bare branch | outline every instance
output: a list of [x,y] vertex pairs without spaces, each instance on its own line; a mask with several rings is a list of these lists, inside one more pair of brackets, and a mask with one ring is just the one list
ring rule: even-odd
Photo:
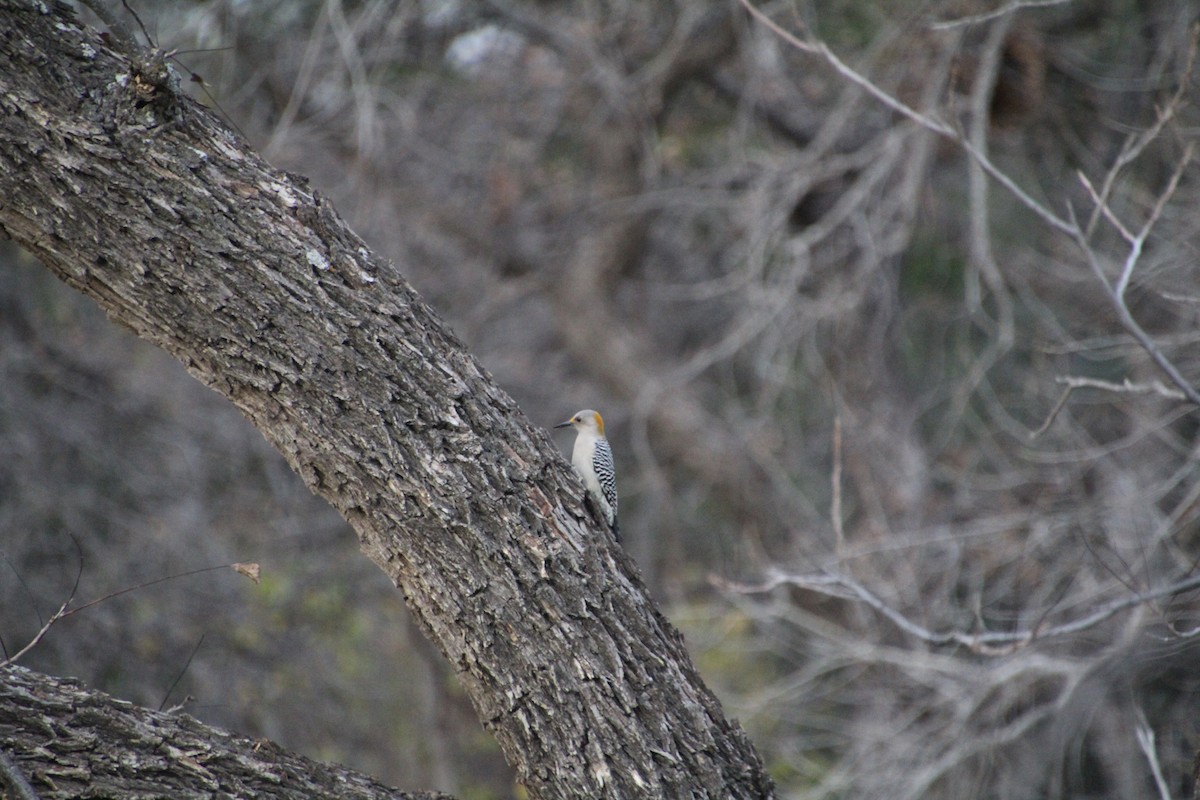
[[945,30],[979,24],[1013,14],[1018,11],[1029,8],[1040,8],[1064,4],[1071,0],[1012,0],[1012,2],[990,11],[970,16],[936,22],[930,25],[931,30]]
[[246,567],[257,566],[240,563],[220,565],[197,569],[162,577],[117,590],[72,608],[71,604],[78,587],[83,568],[82,557],[74,585],[68,597],[59,608],[41,627],[31,640],[15,654],[0,661],[0,667],[15,663],[22,657],[40,643],[52,626],[62,619],[119,596],[161,583],[202,573],[230,568],[249,577]]
[[842,76],[865,91],[887,107],[903,115],[929,130],[958,144],[994,179],[1003,186],[1025,206],[1051,227],[1068,235],[1073,235],[1074,227],[1071,222],[1056,214],[1035,199],[949,124],[916,110],[886,91],[844,62],[823,41],[802,39],[784,29],[748,0],[739,0],[749,13],[782,39],[795,48],[821,57]]
[[1076,242],[1084,253],[1093,272],[1104,286],[1122,325],[1135,339],[1157,365],[1183,393],[1192,404],[1200,405],[1200,394],[1165,355],[1152,338],[1133,317],[1122,295],[1117,288],[1110,285],[1097,255],[1088,242],[1082,228],[1076,228],[1075,235]]
[[1171,795],[1156,752],[1155,735],[1146,718],[1143,709],[1138,708],[1135,729],[1135,734],[1139,747],[1146,758],[1155,782],[1158,793],[1159,800],[1171,800]]
[[839,556],[843,553],[845,544],[842,502],[842,429],[841,414],[836,414],[834,418],[832,437],[832,446],[831,493],[830,516],[835,535],[835,541],[836,551]]
[[1045,626],[1041,622],[1030,628],[1007,631],[988,631],[972,633],[956,630],[936,632],[912,620],[857,580],[841,572],[826,570],[812,574],[794,574],[772,569],[764,581],[757,584],[738,583],[712,577],[713,583],[729,591],[747,594],[768,592],[780,586],[792,586],[843,599],[856,599],[875,610],[909,635],[934,645],[960,645],[982,655],[997,656],[1012,653],[1037,640],[1044,640],[1081,632],[1093,627],[1123,611],[1160,598],[1200,588],[1200,575],[1194,575],[1155,589],[1134,593],[1097,607],[1088,614],[1057,625]]
[[[1103,192],[1096,190],[1091,182],[1081,170],[1078,174],[1080,182],[1091,197],[1097,208],[1127,242],[1133,243],[1135,237],[1116,216],[1104,198],[1111,186],[1107,177]],[[1109,177],[1113,174],[1110,169]]]
[[1126,378],[1122,383],[1115,383],[1098,379],[1079,376],[1062,376],[1057,378],[1056,382],[1067,387],[1069,391],[1081,388],[1095,388],[1113,392],[1131,394],[1156,394],[1166,398],[1180,400],[1185,399],[1183,393],[1168,387],[1160,381],[1135,383]]
[[1056,382],[1066,387],[1040,427],[1030,434],[1030,439],[1034,439],[1045,433],[1066,404],[1070,396],[1075,390],[1083,388],[1093,388],[1122,394],[1153,394],[1173,400],[1182,400],[1187,398],[1183,392],[1173,389],[1158,381],[1135,383],[1126,378],[1122,383],[1118,383],[1080,376],[1061,376],[1056,378]]
[[40,628],[27,644],[13,655],[0,660],[0,668],[14,663],[39,644],[53,625],[70,613],[68,609],[79,587],[84,568],[84,560],[82,550],[76,537],[71,533],[71,538],[75,545],[78,557],[77,569],[73,584],[67,598],[58,609]]
[[1167,203],[1174,194],[1185,169],[1190,162],[1194,148],[1194,142],[1189,142],[1166,188],[1160,194],[1150,214],[1133,241],[1115,289],[1116,297],[1123,301],[1134,269],[1142,253],[1145,241],[1160,217]]
[[[968,161],[968,184],[970,231],[969,243],[972,260],[988,285],[997,301],[1001,320],[1000,348],[1006,348],[1011,342],[1013,332],[1011,308],[991,243],[990,228],[989,186],[985,172],[977,160]],[[987,132],[991,123],[989,108],[995,89],[1005,40],[1011,27],[1011,17],[1007,17],[991,27],[971,93],[967,140],[980,154],[986,156],[988,152]],[[981,308],[982,300],[977,290],[969,301],[972,310]]]
[[1032,440],[1038,438],[1047,431],[1066,404],[1072,391],[1071,387],[1067,387],[1060,395],[1054,406],[1050,410],[1042,424],[1035,430],[1030,433],[1029,438]]
[[[979,166],[1050,227],[1073,238],[1084,251],[1094,272],[1108,290],[1110,284],[1088,242],[1089,233],[1080,227],[1073,214],[1064,219],[1033,198],[1007,174],[994,165],[980,147],[949,125],[907,105],[846,64],[823,41],[800,38],[779,26],[749,0],[740,0],[743,6],[758,20],[785,41],[798,49],[821,57],[845,78],[860,87],[888,107],[962,147]],[[1134,319],[1123,301],[1123,293],[1141,252],[1144,240],[1177,186],[1183,169],[1191,158],[1190,145],[1165,191],[1161,194],[1140,238],[1136,237],[1126,260],[1118,288],[1108,291],[1122,323],[1157,364],[1194,404],[1200,405],[1200,396]],[[1134,142],[1118,160],[1118,164],[1127,163],[1147,144],[1155,138],[1175,112],[1182,99],[1183,88],[1188,82],[1183,80],[1179,89],[1165,109],[1159,114],[1155,124]],[[1114,165],[1104,188],[1098,192],[1088,187],[1093,196],[1103,200],[1119,166]],[[1185,74],[1189,75],[1194,61],[1197,37],[1193,35]]]
[[29,642],[17,652],[0,662],[0,667],[14,664],[41,642],[52,626],[69,613],[67,610],[70,603],[70,596],[59,608],[39,629]]
[[1186,90],[1189,86],[1200,42],[1200,25],[1193,27],[1189,42],[1189,48],[1177,89],[1167,103],[1157,114],[1154,124],[1145,130],[1129,138],[1105,175],[1105,179],[1098,193],[1092,191],[1090,184],[1086,184],[1097,204],[1086,226],[1087,236],[1090,237],[1101,214],[1107,212],[1108,202],[1117,178],[1125,168],[1139,158],[1149,144],[1157,139],[1168,122],[1172,120],[1184,103]]

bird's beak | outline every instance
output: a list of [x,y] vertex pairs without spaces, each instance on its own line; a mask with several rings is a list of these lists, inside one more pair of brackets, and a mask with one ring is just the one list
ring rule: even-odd
[[566,421],[552,427],[557,428],[561,428],[568,427],[572,425],[571,419]]

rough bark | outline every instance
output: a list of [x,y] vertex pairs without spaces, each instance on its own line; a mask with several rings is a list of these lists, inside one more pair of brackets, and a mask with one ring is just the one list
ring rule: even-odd
[[582,489],[542,430],[533,427],[391,265],[375,256],[304,179],[274,170],[209,113],[183,95],[160,53],[130,51],[82,26],[59,4],[0,0],[0,228],[71,285],[96,299],[112,318],[179,358],[198,379],[229,398],[285,456],[309,486],[336,507],[356,529],[364,552],[398,584],[421,627],[453,665],[479,714],[534,797],[770,797],[774,790],[752,745],[700,680],[679,635],[657,611],[627,558],[582,506]]
[[8,754],[0,780],[9,797],[24,797],[20,785],[40,799],[90,797],[153,798],[271,797],[276,798],[358,798],[365,800],[453,800],[449,795],[433,792],[400,792],[344,767],[321,763],[284,751],[271,742],[239,736],[207,726],[187,715],[154,712],[87,689],[73,681],[53,678],[15,666],[0,668],[0,755]]

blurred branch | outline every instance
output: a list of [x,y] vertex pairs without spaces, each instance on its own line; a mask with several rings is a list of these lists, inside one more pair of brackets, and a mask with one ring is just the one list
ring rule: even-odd
[[839,558],[843,557],[845,549],[845,542],[842,500],[842,422],[840,413],[835,413],[833,422],[831,451],[832,463],[830,479],[831,487],[830,516],[835,536],[835,551]]
[[274,157],[291,130],[295,121],[301,113],[304,99],[312,84],[318,56],[329,20],[329,14],[319,13],[316,17],[315,23],[308,32],[307,40],[301,64],[294,74],[290,75],[290,87],[287,99],[280,111],[267,143],[263,147],[264,153],[270,157]]
[[[1179,184],[1186,166],[1190,163],[1194,143],[1189,142],[1166,187],[1159,195],[1148,217],[1136,234],[1131,234],[1129,228],[1117,221],[1105,202],[1103,213],[1130,244],[1120,275],[1115,284],[1109,280],[1084,230],[1076,224],[1073,237],[1085,256],[1092,271],[1104,288],[1123,326],[1135,339],[1159,367],[1183,393],[1192,404],[1200,406],[1200,393],[1165,355],[1154,340],[1135,319],[1126,302],[1126,294],[1134,271],[1140,259],[1145,242]],[[1104,203],[1103,196],[1095,192],[1085,179],[1085,185],[1099,204]]]
[[925,128],[956,143],[976,161],[984,171],[1004,187],[1026,207],[1051,227],[1071,236],[1076,228],[1070,221],[1056,214],[1025,191],[1006,173],[994,164],[986,154],[978,150],[975,145],[949,124],[917,110],[882,88],[874,82],[848,65],[821,40],[798,37],[785,29],[760,10],[751,0],[739,0],[752,16],[793,47],[820,57],[824,60],[839,74],[865,91],[887,107],[908,118]]
[[726,590],[746,594],[769,592],[780,586],[792,586],[836,598],[857,600],[872,608],[909,635],[933,645],[961,645],[979,654],[993,656],[1006,655],[1023,648],[1037,640],[1045,640],[1080,632],[1093,627],[1123,611],[1160,598],[1200,588],[1200,574],[1155,589],[1131,594],[1097,607],[1089,613],[1066,622],[1053,625],[1038,624],[1028,629],[977,632],[953,631],[936,632],[914,621],[893,607],[864,585],[844,572],[827,570],[810,574],[795,574],[772,569],[764,581],[754,584],[732,582],[717,576],[709,577],[714,584]]
[[1099,379],[1077,376],[1061,376],[1056,378],[1056,382],[1066,387],[1039,428],[1030,433],[1030,439],[1036,438],[1046,432],[1066,404],[1073,392],[1082,388],[1093,388],[1116,393],[1133,394],[1153,394],[1170,399],[1181,400],[1187,398],[1183,392],[1171,388],[1159,381],[1144,383],[1135,383],[1126,378],[1121,384]]
[[1009,16],[1026,8],[1044,8],[1048,6],[1061,6],[1071,0],[1014,0],[1007,4],[979,14],[973,14],[969,17],[957,17],[953,19],[944,19],[930,25],[931,30],[949,30],[955,28],[964,28],[968,25],[976,25]]
[[379,136],[376,108],[376,99],[373,95],[359,40],[360,32],[353,29],[346,15],[342,0],[324,0],[323,13],[329,18],[329,24],[345,69],[353,96],[355,113],[356,155],[362,158],[371,155],[379,145]]
[[[1158,137],[1183,104],[1195,63],[1200,35],[1200,26],[1193,26],[1182,76],[1176,91],[1157,115],[1153,125],[1128,141],[1107,172],[1101,188],[1097,191],[1083,173],[1078,177],[1093,201],[1094,207],[1086,227],[1080,227],[1071,209],[1072,237],[1083,252],[1093,273],[1104,288],[1123,326],[1193,405],[1200,405],[1200,394],[1135,319],[1126,302],[1126,293],[1147,239],[1176,190],[1194,151],[1194,142],[1188,141],[1164,190],[1160,192],[1148,216],[1136,234],[1117,215],[1110,205],[1111,193],[1119,174],[1142,153],[1147,146]],[[1100,217],[1107,219],[1129,245],[1120,274],[1115,284],[1109,280],[1091,243],[1092,234]]]
[[934,22],[929,26],[934,30],[945,30],[973,25],[1012,15],[1018,11],[1029,8],[1038,8],[1066,4],[1072,0],[1011,0],[1013,1],[990,11],[979,14]]
[[1136,708],[1135,736],[1139,746],[1149,765],[1158,792],[1159,800],[1172,800],[1171,794],[1162,770],[1157,753],[1155,741],[1156,737],[1146,718],[1143,709]]
[[[970,231],[969,240],[971,259],[981,274],[997,304],[1000,321],[1000,334],[989,356],[977,360],[973,378],[967,384],[974,387],[998,355],[1010,347],[1013,337],[1012,305],[1005,287],[1003,277],[992,247],[991,232],[990,186],[979,159],[968,161],[968,184]],[[1011,28],[1012,18],[1007,15],[989,29],[971,90],[966,139],[981,156],[987,157],[989,147],[988,132],[991,125],[990,106],[994,95],[1006,40]],[[982,309],[982,298],[977,288],[968,298],[969,308],[974,312]]]
[[[621,278],[636,269],[645,249],[656,214],[633,207],[633,200],[646,194],[649,181],[661,171],[656,150],[647,145],[646,129],[690,78],[710,72],[736,45],[731,12],[727,6],[702,7],[683,2],[658,52],[648,51],[632,68],[612,58],[609,47],[600,47],[593,37],[573,35],[569,27],[550,25],[515,3],[487,0],[488,10],[519,30],[558,50],[565,60],[584,64],[572,70],[578,106],[591,117],[600,111],[610,118],[603,125],[590,118],[581,125],[591,192],[580,202],[588,223],[571,248],[569,260],[546,266],[545,294],[554,309],[558,335],[573,359],[606,390],[628,401],[633,408],[634,426],[651,431],[656,455],[683,465],[741,516],[768,528],[787,515],[774,513],[793,493],[778,491],[745,444],[710,411],[691,383],[698,372],[742,345],[774,320],[771,314],[748,316],[745,324],[713,348],[704,348],[681,366],[672,368],[671,357],[654,346],[658,337],[636,318],[622,312],[614,303]],[[769,294],[769,301],[776,310],[788,303],[788,290],[780,289]]]
[[[1137,235],[1132,235],[1125,226],[1113,223],[1131,244],[1120,277],[1115,287],[1109,282],[1089,241],[1089,234],[1078,222],[1069,206],[1067,218],[1057,215],[1025,191],[1006,173],[994,165],[980,144],[964,136],[948,124],[913,108],[846,64],[821,40],[796,36],[775,22],[749,0],[739,1],[757,19],[782,39],[799,50],[819,56],[845,78],[866,91],[886,106],[960,146],[987,173],[1050,227],[1070,237],[1083,251],[1093,271],[1106,289],[1123,326],[1194,405],[1200,406],[1200,394],[1186,379],[1133,317],[1124,300],[1124,295],[1146,239],[1173,194],[1191,157],[1193,143],[1189,142],[1166,188],[1159,196],[1151,213]],[[1160,133],[1182,102],[1184,89],[1188,85],[1200,34],[1200,25],[1193,28],[1183,79],[1170,103],[1157,117],[1155,124],[1132,142],[1110,169],[1103,189],[1097,192],[1084,180],[1085,184],[1097,202],[1097,212],[1113,219],[1112,213],[1107,207],[1107,193],[1115,180],[1115,174]]]
[[[1101,214],[1110,214],[1109,201],[1118,176],[1141,156],[1149,145],[1158,138],[1168,123],[1173,120],[1186,101],[1186,92],[1190,84],[1200,42],[1200,25],[1194,25],[1190,33],[1188,48],[1178,87],[1165,105],[1159,109],[1153,124],[1143,131],[1128,137],[1106,174],[1099,191],[1094,190],[1082,174],[1080,176],[1096,204],[1086,226],[1086,234],[1090,239]],[[1129,238],[1127,232],[1112,216],[1110,221]]]

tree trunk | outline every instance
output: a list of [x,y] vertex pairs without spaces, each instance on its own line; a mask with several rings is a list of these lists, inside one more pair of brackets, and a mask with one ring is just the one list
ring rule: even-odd
[[0,738],[4,743],[0,766],[0,796],[51,798],[89,797],[152,798],[272,797],[277,798],[360,798],[364,800],[453,800],[449,795],[433,792],[402,793],[381,785],[366,776],[340,766],[324,764],[281,750],[271,742],[258,741],[207,726],[189,716],[153,712],[87,689],[76,683],[11,666],[0,669]]
[[702,683],[679,636],[653,605],[629,560],[582,504],[582,488],[542,430],[534,428],[392,266],[374,255],[304,179],[275,170],[182,91],[160,52],[141,52],[81,26],[63,5],[22,0],[0,0],[0,228],[71,285],[96,299],[113,319],[167,350],[204,383],[229,398],[285,456],[313,491],[330,501],[356,529],[364,552],[399,585],[419,624],[453,665],[477,710],[534,798],[771,797],[774,790],[751,743]]

